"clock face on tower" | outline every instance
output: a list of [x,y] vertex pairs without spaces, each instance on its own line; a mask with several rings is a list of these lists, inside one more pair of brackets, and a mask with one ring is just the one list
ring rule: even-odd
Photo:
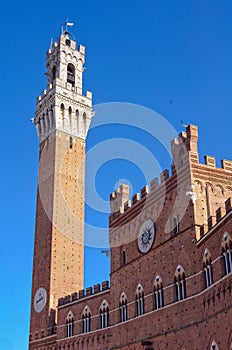
[[34,309],[36,313],[40,313],[42,311],[46,304],[47,296],[46,289],[43,287],[39,287],[35,294],[34,301]]
[[150,249],[154,241],[155,235],[155,224],[152,219],[149,219],[145,221],[141,226],[138,233],[137,242],[138,250],[142,253],[147,253]]

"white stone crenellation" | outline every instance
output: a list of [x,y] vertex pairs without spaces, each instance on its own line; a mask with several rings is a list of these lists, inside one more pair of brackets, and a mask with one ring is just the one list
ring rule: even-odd
[[44,141],[48,136],[56,130],[58,130],[68,134],[85,140],[86,138],[93,114],[92,109],[92,93],[88,90],[84,96],[82,90],[82,78],[84,69],[83,65],[85,61],[85,48],[81,44],[76,50],[76,41],[69,39],[69,34],[66,32],[59,37],[58,42],[55,42],[52,47],[48,50],[46,58],[47,76],[47,87],[37,99],[36,108],[36,118],[33,119],[37,131],[38,137],[40,142]]

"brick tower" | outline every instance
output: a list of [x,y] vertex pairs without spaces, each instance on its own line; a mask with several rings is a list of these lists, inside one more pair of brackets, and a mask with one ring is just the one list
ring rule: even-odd
[[83,288],[84,244],[84,203],[85,181],[85,142],[92,115],[92,96],[91,92],[82,93],[82,75],[84,70],[83,66],[85,59],[85,48],[81,44],[77,49],[75,39],[71,34],[65,31],[47,52],[46,60],[47,74],[47,88],[37,100],[34,122],[40,143],[38,186],[33,269],[30,332],[30,339],[33,340],[52,333],[56,320],[56,309],[58,298]]

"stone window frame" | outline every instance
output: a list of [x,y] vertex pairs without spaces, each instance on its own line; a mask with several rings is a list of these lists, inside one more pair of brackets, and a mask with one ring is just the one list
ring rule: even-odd
[[213,283],[213,275],[212,260],[211,255],[207,247],[204,252],[203,261],[204,274],[205,282],[205,288],[206,288],[210,287]]
[[163,287],[163,283],[161,278],[158,274],[155,279],[153,284],[154,302],[154,309],[156,310],[163,307],[164,305],[164,298]]
[[66,337],[72,337],[74,334],[74,317],[72,311],[69,311],[67,316],[66,319]]
[[82,333],[87,333],[91,331],[91,311],[88,305],[86,305],[82,313]]
[[227,275],[231,273],[232,271],[232,240],[230,235],[226,230],[223,235],[222,244],[222,252],[224,263],[224,274]]
[[175,276],[174,276],[175,294],[176,300],[177,302],[183,300],[187,298],[186,281],[185,276],[185,272],[182,266],[179,264],[176,269]]
[[127,321],[128,317],[127,302],[127,298],[125,293],[123,291],[120,297],[119,307],[120,311],[120,322],[124,322]]
[[144,291],[142,285],[139,283],[136,289],[136,316],[143,316],[141,315],[145,314],[145,308],[144,295]]
[[102,303],[101,304],[99,311],[100,315],[100,327],[101,329],[109,327],[109,306],[108,302],[104,299]]

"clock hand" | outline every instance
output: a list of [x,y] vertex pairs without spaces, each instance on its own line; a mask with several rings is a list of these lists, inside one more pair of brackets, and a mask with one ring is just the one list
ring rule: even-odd
[[43,297],[42,297],[35,302],[38,303],[43,300]]

